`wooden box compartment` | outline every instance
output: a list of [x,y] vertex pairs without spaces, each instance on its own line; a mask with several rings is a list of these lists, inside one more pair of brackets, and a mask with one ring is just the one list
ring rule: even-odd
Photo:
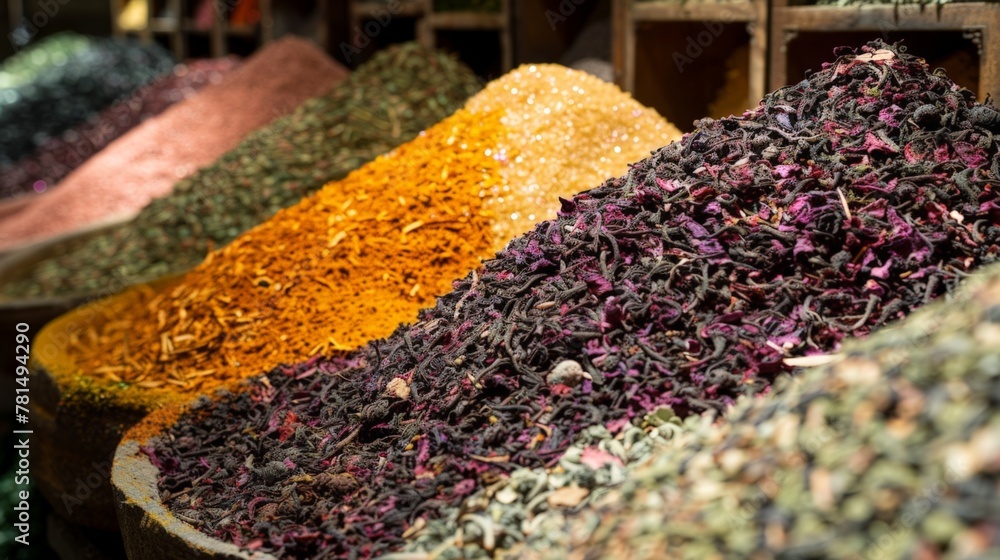
[[653,107],[683,131],[693,130],[693,120],[705,117],[724,117],[754,107],[765,93],[768,6],[766,0],[753,0],[726,2],[637,2],[633,0],[617,0],[614,10],[613,55],[619,84],[642,103]]
[[1000,68],[994,63],[1000,54],[1000,4],[975,2],[934,5],[866,5],[845,7],[808,5],[796,0],[797,4],[789,4],[787,0],[773,0],[771,18],[769,78],[767,87],[774,89],[801,80],[806,69],[818,69],[821,60],[830,60],[833,46],[848,45],[854,47],[876,38],[891,42],[903,39],[910,53],[926,58],[932,67],[942,66],[954,80],[976,92],[979,99],[983,101],[988,93],[1000,94]]

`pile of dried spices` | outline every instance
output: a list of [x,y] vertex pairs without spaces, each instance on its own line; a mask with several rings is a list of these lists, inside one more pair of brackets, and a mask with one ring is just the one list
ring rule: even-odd
[[[614,435],[633,420],[668,408],[680,417],[725,408],[741,395],[766,394],[776,376],[793,370],[795,360],[836,349],[844,336],[862,336],[949,291],[978,266],[996,261],[1000,247],[1000,202],[993,185],[1000,177],[994,133],[1000,130],[1000,113],[900,49],[876,42],[855,53],[849,49],[806,81],[775,91],[744,117],[701,121],[697,130],[632,167],[627,175],[565,202],[558,219],[541,224],[461,281],[416,323],[347,356],[279,367],[236,395],[199,403],[144,450],[161,470],[160,489],[169,508],[210,536],[284,557],[374,557],[404,548],[428,524],[467,504],[466,498],[519,468],[552,469],[586,430],[601,425]],[[481,540],[464,544],[485,550],[516,545],[517,531],[489,531],[510,525],[485,520]],[[558,494],[555,505],[579,500],[587,489],[577,487]]]
[[557,210],[560,196],[568,196],[626,169],[628,164],[680,135],[676,128],[614,86],[586,74],[555,65],[521,67],[488,85],[459,111],[395,150],[335,182],[237,238],[189,273],[158,288],[142,285],[76,310],[49,324],[34,342],[36,362],[58,379],[62,396],[75,395],[99,408],[115,405],[154,408],[169,400],[185,400],[223,384],[330,351],[351,349],[392,332],[400,323],[416,320],[417,312],[451,287],[451,280],[466,274],[514,237]]
[[153,79],[170,71],[174,64],[168,52],[156,45],[141,45],[136,42],[111,39],[91,39],[90,45],[69,55],[64,63],[49,65],[28,82],[3,91],[0,95],[0,164],[11,163],[30,153],[49,137],[57,135],[74,126]]
[[221,81],[225,73],[237,67],[239,62],[235,57],[214,60],[197,60],[175,66],[172,72],[155,80],[81,124],[55,137],[49,138],[33,153],[12,164],[0,165],[0,198],[46,191],[84,162],[123,134],[147,119],[159,114],[175,103],[191,97],[204,87]]
[[[552,468],[518,468],[465,499],[460,506],[443,509],[439,518],[421,521],[419,530],[411,531],[402,553],[384,555],[382,560],[465,559],[505,557],[543,553],[549,550],[565,554],[571,544],[566,533],[568,524],[578,522],[567,518],[575,512],[599,502],[615,492],[627,481],[631,470],[646,461],[685,430],[690,430],[669,408],[663,407],[634,422],[630,421],[613,433],[602,424],[586,428]],[[689,416],[686,421],[692,423],[711,414]]]
[[740,401],[724,423],[690,422],[672,441],[655,449],[653,458],[629,469],[624,486],[579,512],[567,513],[562,523],[544,523],[517,557],[564,559],[613,557],[634,558],[994,558],[1000,551],[1000,289],[1000,269],[992,267],[980,278],[970,279],[951,302],[936,304],[865,340],[847,343],[831,365],[805,371],[801,377],[782,379],[768,398]]
[[66,64],[71,56],[91,46],[91,40],[84,36],[70,32],[61,32],[33,43],[6,59],[0,66],[0,91],[25,85],[36,79],[39,74],[54,66],[62,66]]
[[212,248],[222,248],[237,236],[331,181],[343,178],[346,174],[417,135],[421,131],[453,113],[480,88],[474,73],[455,59],[412,43],[384,49],[327,93],[303,103],[293,113],[252,134],[216,162],[177,183],[171,193],[154,200],[132,220],[92,238],[75,251],[42,262],[2,288],[4,294],[13,298],[100,291],[112,293],[116,285],[134,284],[189,270],[201,262]]
[[112,216],[133,214],[145,206],[154,198],[169,193],[174,184],[236,147],[246,135],[279,117],[289,113],[306,100],[327,91],[346,77],[348,73],[312,43],[303,39],[286,37],[265,46],[224,77],[221,83],[206,87],[196,96],[175,104],[159,115],[146,121],[117,139],[66,177],[58,188],[36,197],[27,208],[0,223],[0,250],[47,238],[107,219]]

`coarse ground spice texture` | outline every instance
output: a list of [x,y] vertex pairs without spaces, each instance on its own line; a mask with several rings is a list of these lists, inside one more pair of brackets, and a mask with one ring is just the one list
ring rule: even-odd
[[[594,427],[614,435],[667,407],[679,417],[725,408],[742,395],[765,395],[777,375],[792,371],[797,361],[836,348],[845,336],[861,336],[950,291],[977,266],[997,261],[1000,209],[993,183],[1000,178],[994,132],[1000,130],[1000,113],[900,49],[876,42],[855,53],[848,49],[807,80],[772,93],[744,117],[700,122],[697,130],[633,166],[626,175],[564,202],[559,217],[516,239],[421,315],[420,321],[347,356],[279,367],[236,396],[200,403],[145,450],[161,471],[160,490],[169,508],[208,535],[285,558],[368,558],[399,550],[453,511],[467,512],[480,528],[439,546],[460,548],[447,558],[483,556],[514,546],[524,536],[515,511],[500,519],[477,517],[473,494],[505,479],[515,468],[557,469],[566,450]],[[588,493],[577,486],[547,502],[571,506]]]
[[73,51],[72,45],[64,53],[71,52],[62,63],[46,65],[31,80],[0,93],[0,164],[11,163],[30,153],[47,138],[60,134],[154,79],[169,72],[174,64],[169,53],[157,45],[142,45],[132,40],[103,39],[93,38],[84,49]]
[[116,216],[132,214],[147,205],[152,198],[168,193],[176,182],[215,160],[236,146],[250,132],[293,110],[305,100],[325,92],[347,76],[347,71],[306,40],[289,37],[270,43],[225,76],[221,83],[206,87],[198,95],[174,105],[156,117],[148,120],[119,138],[64,179],[59,188],[39,196],[29,207],[0,223],[0,251],[44,239]]
[[556,210],[559,196],[569,196],[616,173],[681,134],[654,111],[643,107],[614,86],[586,74],[555,65],[524,66],[489,84],[462,109],[395,151],[368,164],[244,234],[189,273],[156,289],[144,285],[78,310],[50,324],[35,342],[41,366],[59,378],[63,393],[91,394],[95,401],[154,407],[168,399],[186,400],[226,382],[266,372],[280,363],[294,363],[315,355],[352,349],[390,333],[401,323],[416,320],[417,312],[449,289],[452,280],[468,273],[519,233]]
[[212,248],[222,248],[240,234],[322,187],[416,136],[421,131],[453,113],[481,88],[472,71],[448,55],[410,43],[382,50],[329,92],[300,105],[293,113],[255,132],[217,161],[176,184],[170,193],[154,200],[132,220],[90,238],[76,249],[40,262],[2,287],[3,293],[11,298],[121,291],[125,286],[184,272],[201,263]]
[[993,267],[982,278],[970,279],[953,301],[934,305],[865,340],[846,343],[835,364],[806,371],[798,378],[782,378],[769,398],[741,401],[722,423],[690,422],[673,440],[655,449],[652,458],[633,466],[622,486],[579,512],[567,512],[563,523],[540,526],[529,547],[515,555],[520,558],[572,559],[603,558],[653,559],[666,557],[687,560],[711,558],[993,558],[1000,554],[1000,401],[1000,269]]
[[161,113],[173,104],[193,96],[205,86],[220,82],[225,74],[238,66],[239,62],[234,56],[215,60],[197,60],[175,66],[172,72],[155,80],[81,124],[57,136],[48,139],[32,153],[12,164],[0,165],[0,198],[46,191],[88,159],[120,136],[145,120]]

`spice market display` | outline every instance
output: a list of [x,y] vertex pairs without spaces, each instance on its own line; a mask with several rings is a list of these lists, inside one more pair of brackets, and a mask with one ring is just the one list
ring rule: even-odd
[[[583,503],[595,483],[621,481],[621,470],[550,490],[572,462],[597,469],[629,458],[588,442],[656,427],[669,435],[684,430],[675,419],[723,411],[741,397],[769,398],[775,379],[838,349],[844,337],[864,337],[955,289],[976,268],[997,261],[1000,242],[996,132],[1000,131],[1000,113],[899,47],[876,42],[856,51],[847,49],[802,82],[771,93],[742,117],[700,121],[696,130],[630,167],[627,174],[562,202],[559,215],[514,240],[420,315],[420,320],[353,352],[337,353],[275,368],[235,394],[200,400],[143,449],[160,473],[159,490],[170,511],[208,536],[283,558],[467,558],[501,556],[541,529],[523,522],[536,507],[566,507]],[[860,418],[871,442],[904,435],[907,427],[897,422],[879,432]],[[812,473],[833,506],[834,474]],[[533,484],[503,484],[526,469],[543,473]],[[143,441],[158,430],[152,418],[127,436]],[[922,409],[912,401],[895,410],[903,424]],[[842,525],[855,547],[866,538],[857,524]],[[787,535],[767,524],[754,539],[784,539]],[[807,515],[796,527],[812,535],[819,521]],[[483,513],[492,504],[513,505]],[[871,409],[845,407],[856,415]],[[288,281],[268,276],[269,285]]]
[[[155,408],[160,402],[189,398],[235,379],[266,372],[276,365],[331,351],[351,349],[390,332],[450,288],[451,280],[468,272],[512,238],[558,208],[558,196],[569,196],[681,135],[656,113],[639,105],[612,85],[581,72],[554,65],[525,66],[488,85],[457,112],[410,141],[243,234],[191,272],[157,289],[142,285],[72,312],[51,323],[36,339],[38,364],[58,379],[66,394],[89,393],[96,402],[122,400]],[[76,332],[63,352],[48,352],[61,332]],[[578,155],[573,160],[560,157],[564,152]]]
[[225,74],[239,65],[237,58],[230,57],[216,60],[197,60],[175,66],[171,72],[154,80],[81,124],[54,137],[50,137],[32,153],[11,164],[0,165],[0,199],[31,193],[41,193],[51,188],[91,156],[99,152],[114,140],[147,119],[159,114],[175,103],[191,97],[206,86],[220,82]]
[[[57,421],[38,437],[47,450],[37,461],[48,496],[58,496],[86,474],[73,467],[111,455],[125,429],[164,404],[184,402],[285,363],[294,363],[316,355],[349,350],[392,332],[401,323],[416,320],[418,311],[517,235],[558,210],[560,196],[569,196],[614,174],[680,135],[676,128],[614,86],[589,75],[556,65],[529,65],[490,83],[460,110],[393,151],[364,166],[245,233],[189,273],[151,285],[140,285],[77,309],[49,323],[33,340],[33,366],[59,393],[46,410]],[[74,430],[86,430],[76,441],[64,440]],[[110,501],[110,487],[100,489]]]
[[76,250],[40,262],[0,288],[9,298],[54,296],[99,291],[109,294],[131,285],[186,271],[200,263],[212,248],[223,248],[235,237],[323,186],[417,135],[422,130],[450,115],[480,88],[474,73],[452,57],[410,43],[381,51],[327,93],[303,103],[291,114],[253,133],[217,161],[177,183],[169,194],[154,200],[133,219],[89,239]]
[[[602,0],[530,3],[507,0],[347,0],[343,2],[13,2],[0,10],[7,41],[0,43],[0,326],[10,337],[0,384],[17,398],[0,425],[29,455],[0,459],[0,522],[0,557],[121,560],[222,559],[539,560],[769,558],[944,560],[1000,558],[1000,161],[997,57],[995,3],[905,0]],[[898,25],[872,27],[881,12]]]
[[[147,46],[132,42],[109,39],[87,39],[88,44],[81,50],[71,36],[64,38],[51,54],[44,50],[38,54],[46,59],[50,56],[59,58],[58,62],[40,65],[35,76],[18,85],[5,89],[0,96],[0,164],[9,164],[30,153],[49,137],[56,136],[105,108],[116,100],[171,70],[173,62],[168,52],[157,46]],[[29,71],[25,65],[17,65],[24,71]]]
[[228,73],[220,83],[206,87],[196,96],[175,104],[159,115],[141,124],[117,139],[62,180],[59,187],[39,196],[24,210],[0,221],[0,250],[8,250],[106,220],[134,213],[146,206],[152,198],[166,194],[176,182],[215,160],[239,144],[245,135],[281,116],[289,113],[305,100],[325,92],[348,76],[347,71],[308,41],[296,38],[284,38],[268,45],[244,61],[240,67]]

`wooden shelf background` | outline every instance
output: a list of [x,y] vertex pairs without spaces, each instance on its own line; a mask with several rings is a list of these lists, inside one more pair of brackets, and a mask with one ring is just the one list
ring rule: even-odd
[[[470,12],[457,11],[435,12],[432,0],[409,0],[401,2],[399,11],[393,16],[415,18],[416,24],[415,36],[418,42],[433,49],[439,42],[436,34],[441,31],[494,31],[499,34],[501,57],[501,67],[505,73],[513,67],[513,51],[511,27],[511,0],[501,0],[501,11],[496,13]],[[351,29],[373,19],[373,15],[386,10],[386,3],[375,0],[353,0],[350,6]]]
[[[235,37],[253,39],[255,48],[273,41],[274,37],[273,20],[274,13],[272,0],[259,0],[260,22],[251,26],[232,26],[214,13],[211,27],[207,29],[198,29],[189,16],[187,8],[194,7],[197,0],[165,0],[165,6],[168,12],[175,15],[166,17],[153,13],[152,0],[146,0],[149,7],[145,27],[138,30],[124,29],[119,25],[118,16],[125,8],[126,0],[111,0],[112,28],[114,36],[137,36],[144,42],[149,43],[154,41],[156,37],[166,37],[172,51],[176,59],[183,60],[189,56],[189,42],[192,37],[208,37],[210,57],[220,57],[229,53],[228,38]],[[314,40],[326,50],[328,41],[327,17],[329,6],[329,0],[316,0],[314,8],[318,24]]]
[[[618,85],[635,94],[637,28],[657,23],[671,24],[710,22],[746,25],[749,51],[747,74],[748,108],[765,94],[800,77],[789,75],[789,62],[797,55],[793,46],[800,34],[875,32],[950,32],[964,36],[978,55],[977,79],[977,93],[982,100],[988,92],[1000,93],[1000,67],[996,63],[1000,57],[1000,3],[970,2],[929,5],[868,5],[844,7],[807,5],[801,0],[661,1],[611,0],[612,60]],[[505,72],[515,65],[514,12],[523,9],[523,4],[540,0],[502,0],[500,13],[434,11],[433,0],[403,0],[394,17],[413,18],[415,39],[428,47],[441,46],[442,40],[469,41],[453,32],[476,31],[496,33],[499,41],[499,68]],[[158,39],[167,42],[178,58],[186,58],[191,40],[208,41],[212,56],[226,55],[228,39],[237,37],[255,41],[258,46],[273,40],[272,12],[275,0],[260,0],[261,22],[253,27],[232,27],[217,18],[209,30],[197,30],[183,17],[194,0],[162,0],[176,17],[161,17],[151,12],[146,28],[136,31],[122,30],[114,17],[114,34],[138,36],[148,42]],[[336,9],[344,9],[352,28],[371,19],[371,15],[387,8],[385,0],[348,0],[347,5],[335,0]],[[321,17],[316,41],[329,51],[327,17]],[[120,13],[127,0],[111,0],[113,14]],[[316,9],[327,15],[329,0],[317,0]],[[920,54],[920,44],[909,44],[911,51]],[[676,83],[663,87],[687,87]]]
[[[639,2],[635,0],[613,0],[612,27],[612,61],[615,68],[616,82],[626,91],[637,94],[637,47],[639,26],[651,24],[707,23],[712,24],[745,24],[748,41],[748,66],[746,70],[747,108],[754,107],[766,92],[767,79],[768,19],[769,11],[768,0],[743,0],[714,2],[690,0],[686,2]],[[670,83],[664,78],[662,88],[687,88],[691,86],[679,83]],[[674,122],[683,129],[690,127],[690,122]],[[683,119],[675,116],[672,120]]]

